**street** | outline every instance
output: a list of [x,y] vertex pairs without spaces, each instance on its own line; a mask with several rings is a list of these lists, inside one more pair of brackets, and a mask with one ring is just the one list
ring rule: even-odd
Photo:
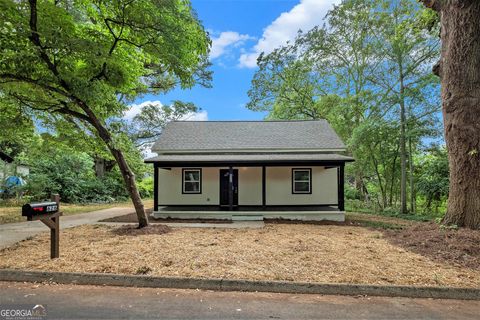
[[230,292],[220,292],[193,290],[88,286],[0,282],[0,303],[2,307],[14,304],[41,304],[47,307],[47,319],[471,319],[478,318],[480,313],[480,301],[443,300],[399,298],[334,296],[262,293]]

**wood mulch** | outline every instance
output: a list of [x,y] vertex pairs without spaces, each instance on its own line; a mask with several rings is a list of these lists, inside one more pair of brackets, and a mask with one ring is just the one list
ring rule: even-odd
[[386,230],[384,233],[389,242],[395,245],[429,258],[435,261],[461,267],[465,267],[473,269],[480,270],[480,230],[473,230],[464,228],[456,229],[441,226],[433,222],[428,223],[421,223],[410,226],[401,230]]
[[395,245],[383,230],[354,226],[295,224],[267,224],[261,229],[183,228],[176,228],[160,234],[118,235],[117,227],[105,225],[88,225],[62,230],[60,242],[60,259],[49,260],[49,234],[45,233],[21,242],[13,247],[0,251],[0,268],[73,272],[86,272],[155,275],[159,276],[297,281],[331,283],[353,283],[466,287],[480,287],[480,270],[436,260]]
[[[146,210],[149,223],[155,224],[168,223],[222,223],[220,224],[228,223],[232,223],[232,220],[218,219],[184,219],[164,218],[156,219],[150,216],[152,209],[148,209]],[[102,222],[128,223],[137,223],[138,221],[136,213],[132,213],[124,215],[109,218],[99,221]]]
[[154,234],[159,235],[167,233],[171,231],[171,228],[165,225],[158,224],[156,225],[150,225],[146,227],[140,229],[137,227],[130,225],[126,225],[115,228],[111,230],[113,234],[121,236],[131,236],[146,235],[150,235]]

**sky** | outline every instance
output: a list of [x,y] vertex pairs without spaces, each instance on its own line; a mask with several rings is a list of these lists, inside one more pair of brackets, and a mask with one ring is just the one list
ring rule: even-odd
[[251,81],[256,69],[256,58],[262,52],[268,53],[294,39],[299,29],[307,31],[316,25],[322,25],[324,16],[338,0],[192,0],[192,5],[205,28],[209,33],[212,40],[212,46],[210,54],[211,68],[213,72],[213,88],[208,89],[198,86],[188,90],[176,89],[164,95],[146,95],[136,100],[132,106],[131,110],[127,112],[126,117],[130,118],[137,114],[142,106],[146,104],[168,105],[174,100],[180,100],[186,102],[193,102],[202,111],[188,116],[188,120],[262,120],[266,113],[250,111],[245,106],[249,100],[247,93],[250,87]]

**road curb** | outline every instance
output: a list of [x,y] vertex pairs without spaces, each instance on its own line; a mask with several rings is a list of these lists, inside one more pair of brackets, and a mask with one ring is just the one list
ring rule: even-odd
[[140,275],[130,275],[83,273],[28,271],[0,269],[0,281],[35,282],[52,282],[64,284],[99,285],[133,287],[172,288],[187,289],[197,289],[221,291],[236,291],[259,292],[338,295],[357,295],[424,298],[480,300],[480,289],[472,288],[428,287],[349,284],[331,284],[295,282],[213,279],[164,277],[160,277]]

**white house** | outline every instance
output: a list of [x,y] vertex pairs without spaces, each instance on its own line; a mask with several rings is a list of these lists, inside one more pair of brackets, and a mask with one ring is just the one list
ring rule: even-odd
[[338,153],[345,152],[345,146],[326,120],[312,121],[179,121],[169,123],[164,129],[158,141],[153,145],[152,151],[159,155],[144,161],[154,165],[154,205],[153,216],[157,218],[209,218],[241,220],[259,220],[265,218],[344,221],[344,164],[354,159]]
[[5,153],[1,151],[0,152],[0,183],[5,179],[10,176],[19,176],[24,177],[28,176],[29,172],[29,167],[26,166],[21,164],[15,164],[14,159]]

